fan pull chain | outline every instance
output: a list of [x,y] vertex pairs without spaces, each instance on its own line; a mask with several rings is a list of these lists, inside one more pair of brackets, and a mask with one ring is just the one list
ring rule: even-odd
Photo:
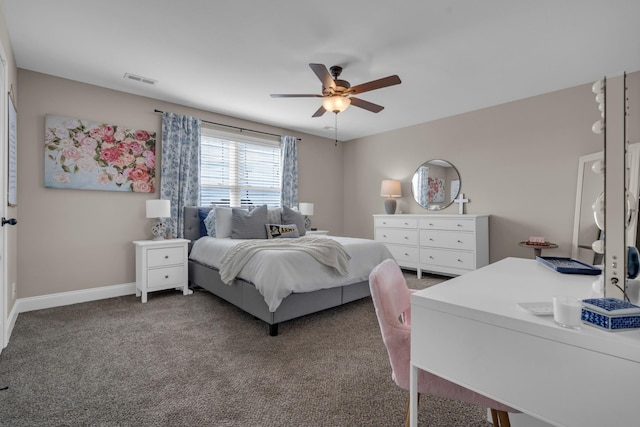
[[338,147],[337,146],[338,139],[337,141],[338,136],[337,133],[338,133],[337,126],[337,120],[338,114],[336,111],[335,116],[335,124],[334,128],[335,134],[335,142],[334,146]]

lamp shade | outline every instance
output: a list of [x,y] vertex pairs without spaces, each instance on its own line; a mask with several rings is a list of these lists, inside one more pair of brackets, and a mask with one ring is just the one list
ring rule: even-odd
[[309,216],[313,216],[314,212],[314,204],[312,203],[299,203],[299,212],[303,215]]
[[350,105],[351,101],[349,98],[343,96],[335,95],[336,96],[331,96],[324,99],[322,103],[323,108],[328,111],[332,112],[337,113],[344,111]]
[[402,197],[401,188],[401,183],[396,180],[383,180],[381,186],[380,197]]
[[167,218],[171,216],[171,207],[170,200],[159,200],[154,199],[146,201],[146,218]]

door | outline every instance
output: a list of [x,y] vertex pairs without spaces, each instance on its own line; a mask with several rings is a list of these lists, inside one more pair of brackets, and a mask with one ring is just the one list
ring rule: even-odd
[[[0,44],[0,217],[6,217],[7,201],[6,172],[6,156],[8,145],[8,115],[7,62],[4,50]],[[0,227],[0,353],[8,342],[7,329],[8,303],[9,299],[7,295],[6,280],[7,267],[5,254],[6,246],[6,238],[5,227]]]

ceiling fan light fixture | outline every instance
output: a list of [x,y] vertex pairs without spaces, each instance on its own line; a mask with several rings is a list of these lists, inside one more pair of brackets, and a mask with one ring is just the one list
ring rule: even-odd
[[324,109],[331,112],[338,113],[346,110],[351,103],[350,99],[346,97],[338,95],[334,95],[326,98],[323,100],[322,105]]

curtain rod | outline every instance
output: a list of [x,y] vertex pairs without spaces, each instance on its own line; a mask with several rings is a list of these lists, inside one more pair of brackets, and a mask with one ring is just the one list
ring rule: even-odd
[[[226,124],[218,123],[206,120],[201,119],[201,121],[206,123],[224,127],[232,128],[241,131],[246,131],[261,134],[277,137],[282,137],[282,135],[272,133],[244,128]],[[160,110],[156,109],[155,108],[154,112],[163,114],[165,112]],[[297,138],[298,141],[301,141],[301,138]]]

